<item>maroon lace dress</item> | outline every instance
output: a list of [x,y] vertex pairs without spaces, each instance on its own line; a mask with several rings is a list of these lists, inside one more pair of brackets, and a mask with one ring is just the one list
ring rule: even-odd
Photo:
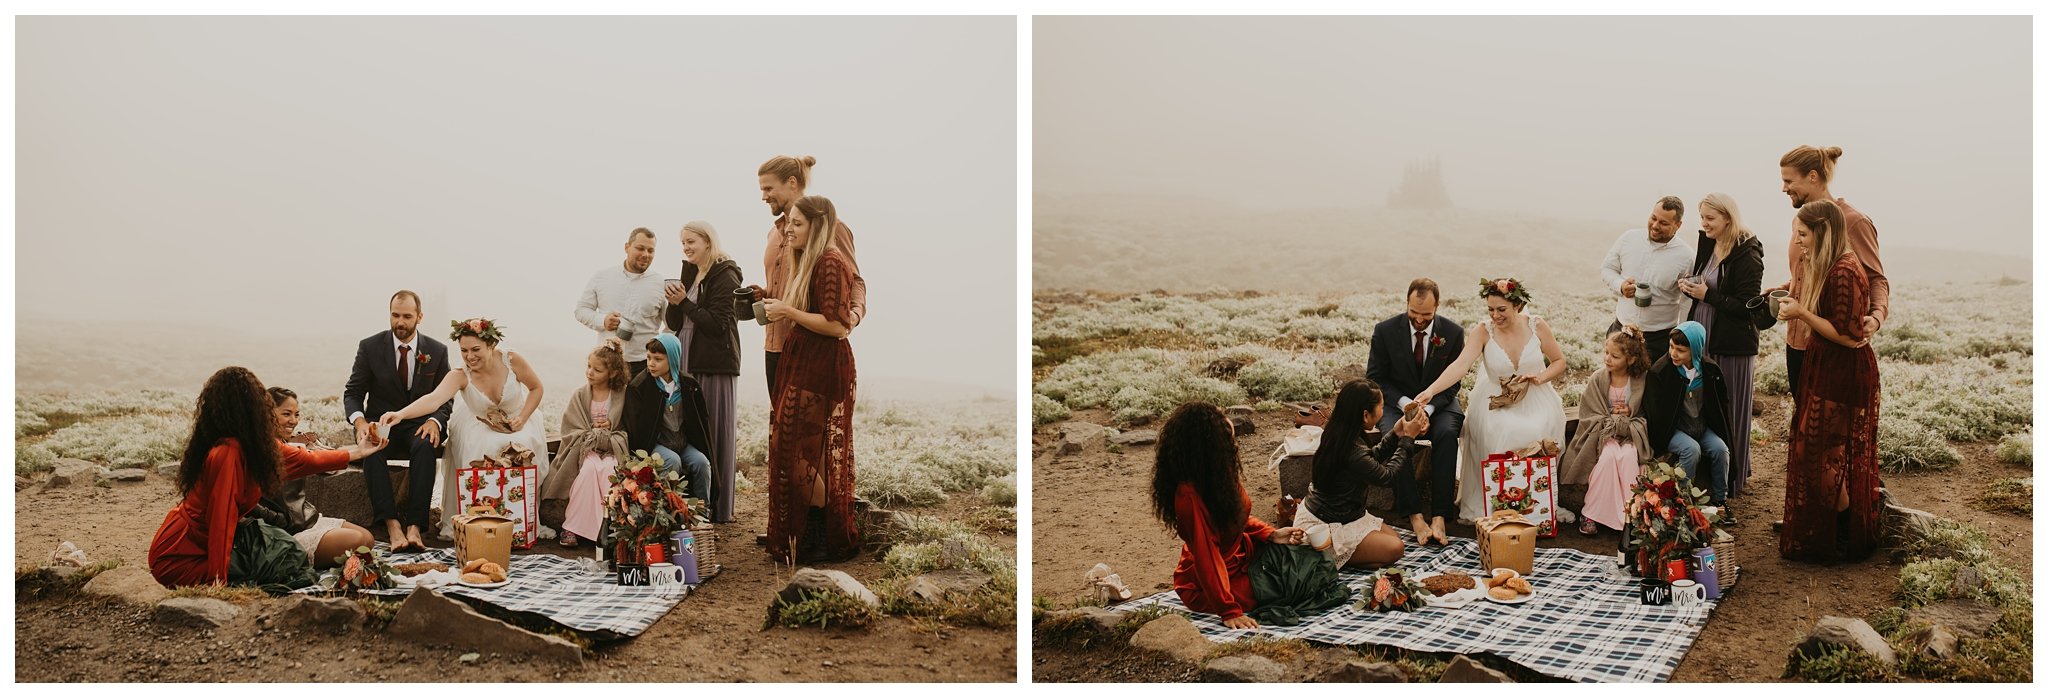
[[[1797,391],[1799,408],[1788,455],[1784,525],[1778,542],[1782,558],[1820,561],[1863,558],[1876,548],[1879,532],[1879,462],[1877,444],[1880,389],[1877,360],[1871,347],[1849,348],[1814,334],[1807,348]],[[1812,310],[1829,321],[1839,334],[1856,340],[1863,336],[1861,319],[1869,305],[1869,283],[1855,252],[1847,252],[1828,271],[1823,292]],[[1848,495],[1848,509],[1838,512],[1835,505],[1844,487]]]
[[[854,507],[855,472],[852,435],[855,393],[855,365],[849,342],[816,334],[796,324],[785,339],[777,369],[768,458],[769,486],[768,550],[773,559],[790,561],[804,547],[814,473],[821,473],[826,490],[822,550],[830,560],[848,559],[860,550]],[[837,249],[828,249],[811,271],[809,310],[850,326],[854,324],[850,310],[855,273]]]

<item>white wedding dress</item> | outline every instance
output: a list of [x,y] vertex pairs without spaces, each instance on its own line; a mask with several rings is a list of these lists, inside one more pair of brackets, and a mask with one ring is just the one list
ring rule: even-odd
[[1541,372],[1545,364],[1534,329],[1535,317],[1523,314],[1531,333],[1520,352],[1519,360],[1511,359],[1490,333],[1482,350],[1481,371],[1469,396],[1466,409],[1467,416],[1460,442],[1459,510],[1461,518],[1475,521],[1487,515],[1481,471],[1482,462],[1488,455],[1520,449],[1542,439],[1551,439],[1561,447],[1565,444],[1565,421],[1561,399],[1551,383],[1531,387],[1517,404],[1497,410],[1488,408],[1488,400],[1500,393],[1499,379],[1508,375]]
[[[532,450],[537,471],[536,485],[547,477],[548,469],[545,427],[538,409],[518,433],[506,434],[497,432],[479,419],[494,406],[513,418],[522,411],[530,391],[512,374],[509,362],[510,350],[501,347],[487,360],[500,362],[506,377],[502,395],[495,403],[471,380],[457,393],[449,425],[447,447],[440,462],[436,487],[442,513],[440,532],[443,538],[452,538],[452,518],[464,512],[458,501],[459,489],[455,480],[455,470],[488,455],[495,458],[508,444],[519,443]],[[461,371],[466,369],[458,365],[454,370]]]

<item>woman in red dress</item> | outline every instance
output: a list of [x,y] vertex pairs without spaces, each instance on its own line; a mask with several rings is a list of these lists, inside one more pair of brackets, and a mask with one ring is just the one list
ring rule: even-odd
[[[297,575],[277,575],[274,570],[231,570],[231,555],[247,555],[251,552],[235,546],[271,546],[291,553],[310,579],[311,562],[289,533],[254,518],[243,520],[266,491],[282,482],[320,472],[344,469],[348,463],[377,449],[359,446],[333,451],[280,450],[276,436],[271,400],[263,384],[245,367],[227,367],[210,376],[198,399],[193,428],[177,476],[182,499],[167,515],[151,543],[147,559],[151,573],[160,584],[170,587],[228,583],[260,586],[284,582]],[[253,526],[264,535],[237,535],[239,526]]]
[[1830,200],[1814,200],[1801,207],[1795,218],[1795,242],[1808,253],[1799,297],[1782,302],[1779,318],[1805,323],[1820,340],[1809,343],[1795,390],[1798,405],[1788,456],[1785,516],[1779,542],[1781,557],[1820,561],[1866,557],[1877,546],[1879,513],[1877,432],[1880,392],[1877,362],[1860,322],[1869,304],[1869,283],[1862,264],[1848,243],[1844,212]]
[[1162,426],[1157,449],[1152,494],[1155,517],[1174,528],[1184,545],[1174,576],[1175,591],[1190,610],[1219,615],[1227,627],[1241,629],[1258,628],[1258,622],[1246,614],[1256,609],[1250,571],[1257,547],[1268,544],[1298,545],[1305,539],[1302,528],[1275,528],[1248,513],[1252,505],[1240,479],[1239,457],[1231,424],[1219,409],[1207,403],[1191,402],[1178,407]]
[[796,326],[785,340],[775,375],[768,460],[769,478],[768,548],[772,559],[802,562],[846,560],[860,552],[854,505],[854,462],[852,433],[855,390],[855,365],[847,337],[855,323],[850,310],[851,289],[858,273],[832,241],[837,219],[832,201],[820,196],[805,196],[791,206],[790,233],[796,242],[793,265],[780,297],[763,301],[769,320],[793,319]]

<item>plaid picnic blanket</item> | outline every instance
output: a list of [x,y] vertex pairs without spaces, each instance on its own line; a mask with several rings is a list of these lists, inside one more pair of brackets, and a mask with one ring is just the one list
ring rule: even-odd
[[[679,603],[696,586],[617,586],[609,574],[587,570],[580,562],[552,554],[512,555],[507,576],[512,583],[491,589],[449,584],[435,589],[445,595],[462,596],[514,612],[538,614],[569,628],[608,639],[638,636]],[[391,564],[426,562],[455,565],[453,549],[432,549],[419,553],[385,554]],[[412,587],[364,592],[381,596],[402,597],[411,594]],[[300,589],[294,593],[325,593],[328,589],[318,584]],[[379,542],[378,549],[388,551],[388,545]]]
[[[1128,611],[1156,604],[1191,616],[1196,626],[1212,641],[1224,642],[1255,635],[1301,639],[1335,645],[1387,645],[1425,652],[1492,653],[1549,676],[1580,682],[1667,682],[1704,625],[1715,604],[1650,606],[1639,604],[1637,583],[1615,568],[1615,558],[1565,549],[1537,549],[1530,578],[1538,594],[1526,603],[1511,605],[1478,600],[1457,609],[1428,607],[1412,612],[1369,613],[1348,603],[1292,626],[1263,626],[1255,630],[1229,630],[1216,615],[1190,612],[1171,591],[1119,604],[1114,609]],[[1408,553],[1396,564],[1418,579],[1449,569],[1481,576],[1476,540],[1456,539],[1446,546],[1416,547],[1409,531],[1398,531],[1410,545]],[[1344,567],[1339,575],[1356,593],[1371,574]]]

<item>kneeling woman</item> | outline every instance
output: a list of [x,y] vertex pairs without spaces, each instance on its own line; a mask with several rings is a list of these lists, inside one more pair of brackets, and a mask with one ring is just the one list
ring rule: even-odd
[[[315,569],[329,567],[346,552],[376,544],[372,534],[362,527],[338,518],[321,515],[303,494],[304,479],[292,479],[266,491],[251,515],[291,534],[309,556]],[[271,387],[268,391],[276,426],[281,458],[318,461],[349,456],[346,450],[311,451],[291,442],[300,423],[300,405],[295,392],[281,387]]]
[[1427,430],[1426,416],[1405,417],[1394,424],[1391,432],[1376,447],[1367,445],[1362,437],[1368,425],[1378,425],[1383,414],[1382,391],[1370,380],[1352,380],[1340,388],[1313,462],[1312,483],[1306,500],[1298,513],[1296,524],[1305,531],[1327,523],[1335,560],[1341,565],[1379,567],[1400,559],[1406,547],[1394,530],[1365,509],[1367,485],[1398,486],[1397,479],[1405,476],[1412,483],[1413,473],[1409,466],[1414,438]]
[[196,405],[193,430],[180,463],[177,482],[182,498],[166,517],[152,541],[147,558],[151,573],[163,586],[174,587],[224,583],[257,586],[279,591],[310,585],[314,580],[308,556],[288,532],[255,519],[243,519],[266,491],[285,481],[342,468],[377,449],[358,445],[335,451],[280,450],[276,439],[271,399],[262,383],[244,367],[229,367],[216,372],[206,383]]
[[1184,545],[1174,576],[1175,591],[1190,610],[1219,615],[1228,628],[1246,629],[1260,626],[1249,614],[1256,613],[1267,623],[1290,624],[1297,616],[1342,604],[1350,593],[1320,554],[1299,545],[1304,539],[1302,528],[1275,528],[1249,514],[1250,500],[1241,483],[1238,453],[1231,424],[1216,406],[1194,401],[1177,408],[1161,429],[1152,488],[1154,511],[1158,519],[1174,528]]

